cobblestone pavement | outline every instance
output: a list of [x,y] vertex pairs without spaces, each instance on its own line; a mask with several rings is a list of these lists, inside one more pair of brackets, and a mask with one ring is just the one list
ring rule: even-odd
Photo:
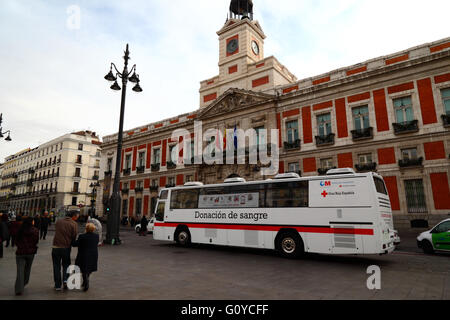
[[[89,292],[78,291],[56,292],[53,288],[53,278],[51,256],[52,230],[45,241],[40,241],[38,253],[34,259],[30,282],[22,296],[16,297],[13,292],[16,274],[15,249],[5,247],[4,258],[0,260],[0,299],[70,299],[129,299],[138,300],[157,299],[180,300],[236,300],[359,299],[450,299],[450,254],[425,255],[416,250],[414,237],[402,239],[402,244],[394,254],[379,256],[335,256],[311,254],[302,259],[292,260],[280,258],[275,252],[264,250],[196,245],[190,248],[181,248],[172,243],[154,241],[151,234],[143,238],[130,230],[122,230],[120,235],[124,243],[120,246],[104,246],[99,248],[99,271],[92,274]],[[381,269],[381,290],[368,290],[366,284],[369,274],[365,273],[370,265],[378,265]],[[72,262],[76,255],[76,247],[72,251]]]

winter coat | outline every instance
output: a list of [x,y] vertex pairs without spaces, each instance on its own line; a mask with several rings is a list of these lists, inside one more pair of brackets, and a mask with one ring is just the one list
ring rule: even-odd
[[21,239],[17,238],[16,240],[16,244],[17,248],[16,255],[29,255],[36,254],[38,249],[37,244],[39,240],[39,231],[36,227],[32,227],[28,230],[24,231],[23,236]]
[[141,229],[142,231],[146,231],[147,229],[148,224],[148,220],[144,217],[141,220]]
[[40,229],[42,230],[46,230],[51,223],[50,219],[47,217],[41,217],[40,222]]
[[75,264],[80,267],[82,273],[88,273],[97,271],[98,255],[98,248],[99,238],[98,234],[92,233],[86,233],[79,235],[78,239],[73,243],[73,247],[78,247],[78,253],[76,257]]
[[12,221],[10,224],[9,229],[10,235],[13,237],[15,237],[21,225],[21,222],[19,221]]

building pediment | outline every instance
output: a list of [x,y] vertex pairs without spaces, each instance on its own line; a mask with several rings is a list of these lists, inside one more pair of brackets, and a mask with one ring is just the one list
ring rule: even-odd
[[269,101],[277,96],[268,94],[246,90],[241,89],[231,88],[226,91],[213,102],[208,106],[204,107],[197,118],[202,119],[213,117],[218,115],[227,114],[243,109],[247,108],[253,105]]

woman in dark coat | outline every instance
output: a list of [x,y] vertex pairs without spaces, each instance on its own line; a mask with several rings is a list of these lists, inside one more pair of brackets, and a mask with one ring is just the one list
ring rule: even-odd
[[16,253],[17,275],[15,285],[15,291],[16,295],[21,295],[24,290],[24,287],[28,284],[31,272],[31,268],[35,254],[36,254],[38,249],[37,244],[39,240],[39,232],[37,228],[33,227],[32,223],[32,218],[25,218],[17,234],[16,241],[17,249]]
[[79,235],[78,239],[73,243],[73,247],[78,247],[78,253],[76,258],[75,263],[80,269],[82,273],[83,279],[83,283],[84,291],[87,291],[89,288],[89,277],[91,273],[97,271],[98,255],[98,251],[99,235],[95,233],[95,226],[91,223],[86,223],[86,233]]

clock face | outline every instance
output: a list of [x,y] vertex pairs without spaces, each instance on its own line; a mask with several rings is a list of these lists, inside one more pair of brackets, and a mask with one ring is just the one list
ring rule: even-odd
[[253,52],[255,55],[259,55],[259,47],[257,42],[253,40],[251,44]]
[[227,53],[230,54],[235,53],[238,48],[238,41],[237,39],[233,39],[229,41],[227,45]]

